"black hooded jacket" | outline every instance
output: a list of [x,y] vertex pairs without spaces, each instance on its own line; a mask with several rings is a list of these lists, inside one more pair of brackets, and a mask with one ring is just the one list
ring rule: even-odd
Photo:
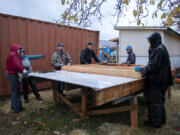
[[167,87],[173,84],[171,69],[171,65],[169,56],[168,52],[166,48],[162,43],[161,35],[159,33],[155,32],[148,37],[148,39],[151,45],[149,49],[149,61],[147,65],[141,71],[142,74],[146,76],[146,87],[149,88],[155,88],[163,86],[167,86]]
[[80,59],[80,63],[83,64],[91,64],[92,62],[92,60],[90,59],[94,58],[96,62],[99,62],[99,60],[96,55],[94,51],[89,49],[87,48],[89,47],[85,48],[81,51]]

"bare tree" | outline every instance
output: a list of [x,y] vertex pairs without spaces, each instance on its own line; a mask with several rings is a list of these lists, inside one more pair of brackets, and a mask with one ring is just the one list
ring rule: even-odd
[[[144,28],[144,24],[142,23],[142,19],[148,17],[150,12],[154,13],[152,15],[153,20],[156,16],[157,18],[159,14],[161,15],[162,23],[163,25],[168,26],[175,25],[179,26],[180,14],[180,0],[114,0],[117,2],[114,6],[116,19],[117,24],[124,13],[125,15],[125,11],[131,12],[132,11],[128,11],[128,7],[131,2],[135,1],[136,3],[135,9],[132,12],[132,13],[134,17],[134,21],[137,22],[137,25],[142,25]],[[91,26],[91,19],[92,17],[96,17],[99,21],[101,21],[103,14],[101,10],[103,4],[108,1],[106,0],[61,0],[62,4],[63,5],[67,6],[67,7],[61,16],[57,21],[57,23],[62,24],[68,24],[75,23],[79,25],[84,27],[88,27]],[[155,6],[157,10],[151,11],[150,11],[150,6]]]

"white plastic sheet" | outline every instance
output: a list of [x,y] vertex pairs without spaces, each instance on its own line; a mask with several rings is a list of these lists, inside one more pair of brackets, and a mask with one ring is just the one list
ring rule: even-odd
[[137,79],[121,77],[109,76],[105,75],[91,74],[75,72],[63,71],[55,71],[57,72],[41,73],[31,73],[30,76],[42,78],[63,82],[88,87],[97,90],[99,90],[116,86],[133,81],[137,80]]

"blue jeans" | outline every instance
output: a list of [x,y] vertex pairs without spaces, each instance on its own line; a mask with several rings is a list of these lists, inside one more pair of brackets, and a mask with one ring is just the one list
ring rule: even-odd
[[20,84],[18,76],[14,75],[8,74],[8,79],[10,83],[11,87],[11,109],[15,112],[20,112],[22,108],[21,98],[20,91]]

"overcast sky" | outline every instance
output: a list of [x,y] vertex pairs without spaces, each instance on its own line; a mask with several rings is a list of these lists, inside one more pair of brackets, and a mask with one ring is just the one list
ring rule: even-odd
[[[62,13],[64,9],[64,8],[61,4],[61,0],[0,0],[0,13],[8,14],[25,17],[30,18],[47,21],[51,22],[55,22],[57,19]],[[115,24],[115,19],[112,15],[114,12],[114,2],[117,0],[109,0],[103,5],[102,12],[104,16],[102,20],[102,24],[96,19],[93,18],[93,22],[92,26],[87,29],[97,30],[100,31],[100,39],[108,40],[114,38],[118,37],[118,32],[114,29],[113,25]],[[136,25],[128,21],[133,19],[132,12],[128,14],[127,13],[126,17],[121,18],[119,24],[117,24],[123,26]],[[157,20],[152,20],[151,18],[147,18],[145,21],[146,26],[147,25],[159,25],[161,21]],[[133,5],[133,2],[131,6],[130,4],[130,9]]]

